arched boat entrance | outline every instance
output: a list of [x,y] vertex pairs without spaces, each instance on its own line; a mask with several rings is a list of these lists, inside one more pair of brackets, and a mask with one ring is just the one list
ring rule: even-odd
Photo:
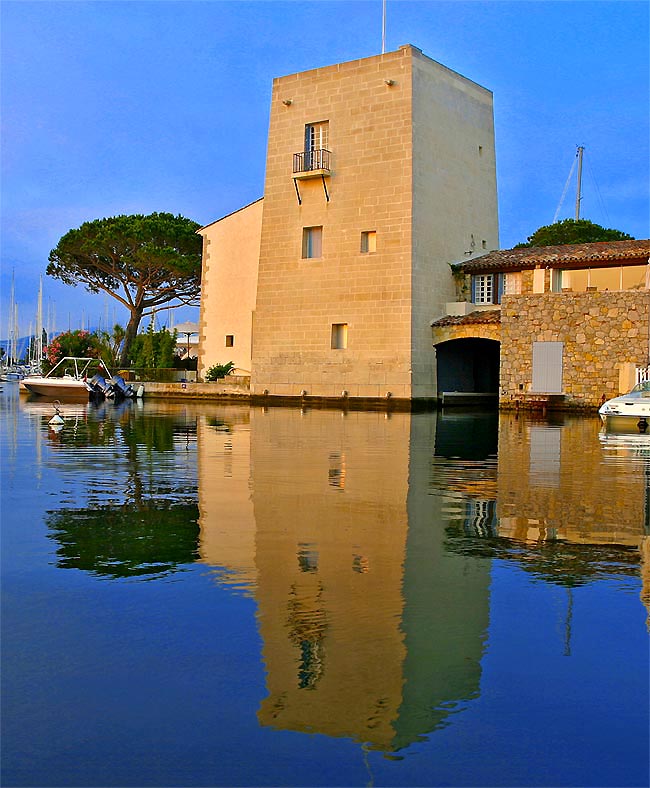
[[436,344],[437,366],[437,385],[438,397],[443,405],[462,404],[498,403],[499,385],[500,343],[494,339],[474,338],[453,339]]

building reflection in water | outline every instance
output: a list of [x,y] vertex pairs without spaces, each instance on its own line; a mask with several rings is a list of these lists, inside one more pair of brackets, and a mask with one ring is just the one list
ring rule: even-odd
[[[222,581],[256,597],[268,692],[257,713],[263,726],[349,737],[384,752],[396,751],[441,726],[479,692],[489,612],[491,559],[506,557],[548,581],[573,587],[603,572],[638,574],[641,552],[647,554],[647,477],[616,461],[617,451],[598,441],[596,421],[585,419],[550,425],[498,414],[389,414],[307,410],[302,413],[281,409],[223,410],[223,419],[199,419],[199,463],[200,555]],[[647,560],[642,564],[647,598]]]
[[[86,409],[75,418],[74,428],[57,435],[49,460],[69,481],[56,509],[47,514],[50,537],[57,543],[57,566],[80,569],[105,578],[152,578],[179,572],[199,559],[216,580],[256,599],[268,691],[257,712],[262,725],[352,738],[371,748],[393,753],[443,725],[478,694],[490,612],[491,559],[507,559],[541,580],[568,588],[566,654],[570,653],[571,588],[610,574],[643,576],[643,604],[650,605],[649,514],[650,436],[600,434],[594,419],[567,419],[550,425],[508,415],[448,413],[402,414],[211,406],[99,413]],[[103,458],[111,448],[111,472],[107,475]]]
[[395,751],[442,724],[459,703],[478,694],[481,658],[488,622],[489,564],[471,556],[445,554],[444,500],[430,495],[428,482],[436,418],[403,414],[307,411],[300,416],[286,409],[251,410],[250,423],[217,430],[206,423],[199,428],[199,495],[202,558],[217,569],[221,581],[247,587],[257,600],[268,692],[259,709],[260,723],[280,728],[350,737],[384,751]]
[[[571,588],[608,574],[636,576],[641,572],[642,586],[641,600],[650,609],[650,505],[650,436],[604,433],[596,419],[557,417],[554,423],[538,422],[503,413],[498,418],[498,457],[485,463],[477,474],[472,474],[470,466],[455,457],[450,462],[437,455],[433,462],[443,470],[438,482],[441,494],[460,495],[464,508],[448,525],[447,550],[463,554],[508,559],[547,582]],[[444,433],[445,416],[438,421],[438,431]]]

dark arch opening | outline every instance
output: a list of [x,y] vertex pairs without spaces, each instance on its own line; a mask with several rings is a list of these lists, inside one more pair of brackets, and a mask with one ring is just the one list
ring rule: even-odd
[[500,357],[500,343],[495,340],[479,338],[467,338],[446,341],[436,346],[437,362],[437,386],[439,398],[444,401],[443,395],[450,392],[488,394],[498,398]]

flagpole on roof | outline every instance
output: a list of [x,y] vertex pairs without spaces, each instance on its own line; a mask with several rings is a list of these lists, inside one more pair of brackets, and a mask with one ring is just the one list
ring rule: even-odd
[[382,54],[386,53],[385,52],[386,26],[386,0],[382,0]]

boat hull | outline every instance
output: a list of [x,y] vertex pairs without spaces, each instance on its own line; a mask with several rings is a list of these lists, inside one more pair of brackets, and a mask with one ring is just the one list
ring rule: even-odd
[[621,428],[626,430],[635,429],[644,432],[650,428],[650,391],[640,389],[634,390],[630,394],[617,397],[605,402],[598,411],[601,419],[608,429],[614,429]]
[[84,381],[72,379],[68,380],[58,379],[49,379],[44,377],[42,378],[26,378],[21,382],[21,386],[32,394],[57,398],[61,400],[70,398],[78,400],[88,399],[89,393]]

